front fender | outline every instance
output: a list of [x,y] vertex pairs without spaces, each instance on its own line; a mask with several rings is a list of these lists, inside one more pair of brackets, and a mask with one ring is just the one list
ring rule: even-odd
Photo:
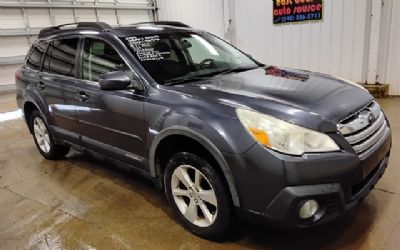
[[237,166],[228,165],[226,156],[234,154],[241,154],[253,146],[256,142],[249,134],[236,116],[235,107],[227,106],[217,102],[209,102],[189,95],[156,89],[152,89],[144,109],[145,118],[148,129],[146,132],[146,149],[148,150],[150,173],[152,177],[157,177],[157,167],[154,159],[156,150],[160,142],[168,136],[175,135],[183,135],[196,141],[209,151],[217,161],[226,180],[235,206],[239,206],[239,199],[234,177]]
[[211,153],[218,163],[222,171],[227,182],[228,186],[232,199],[234,205],[238,207],[240,206],[239,198],[237,192],[232,173],[223,155],[219,149],[206,137],[200,133],[192,129],[186,127],[180,126],[172,126],[161,131],[154,139],[152,144],[150,148],[149,157],[150,173],[152,177],[157,177],[156,174],[155,153],[158,146],[161,141],[165,138],[172,135],[181,135],[186,136],[198,142]]

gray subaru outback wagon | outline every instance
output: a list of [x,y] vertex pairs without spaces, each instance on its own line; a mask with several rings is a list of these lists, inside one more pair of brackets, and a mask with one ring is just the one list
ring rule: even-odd
[[17,102],[23,113],[39,152],[47,159],[53,160],[65,156],[70,148],[108,159],[117,165],[123,165],[152,180],[165,194],[178,219],[184,227],[195,234],[208,239],[219,239],[227,233],[234,218],[265,222],[286,228],[305,228],[334,220],[366,196],[385,171],[391,149],[391,133],[389,123],[379,105],[367,91],[355,83],[323,74],[264,65],[216,36],[178,22],[154,22],[114,28],[104,23],[79,23],[43,29],[27,56],[24,65],[16,72]]

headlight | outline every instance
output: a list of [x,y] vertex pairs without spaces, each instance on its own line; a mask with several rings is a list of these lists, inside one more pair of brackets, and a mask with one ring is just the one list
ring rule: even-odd
[[255,139],[257,141],[264,146],[286,154],[297,155],[301,155],[307,152],[323,152],[338,151],[339,149],[338,145],[328,136],[322,133],[296,125],[290,123],[270,116],[253,111],[240,108],[236,110],[237,115],[241,122],[247,130]]

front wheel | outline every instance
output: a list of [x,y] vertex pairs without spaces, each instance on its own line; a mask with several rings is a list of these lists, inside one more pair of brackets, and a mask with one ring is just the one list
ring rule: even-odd
[[212,240],[220,240],[227,232],[231,223],[231,207],[226,189],[216,171],[203,159],[193,154],[183,152],[174,155],[167,165],[164,177],[165,189],[167,198],[174,211],[177,215],[179,220],[187,230],[201,237]]
[[34,110],[30,117],[30,121],[29,125],[32,132],[35,143],[39,151],[44,158],[52,160],[58,159],[64,157],[69,151],[69,147],[62,145],[56,145],[54,140],[51,135],[47,126],[40,114],[37,110]]

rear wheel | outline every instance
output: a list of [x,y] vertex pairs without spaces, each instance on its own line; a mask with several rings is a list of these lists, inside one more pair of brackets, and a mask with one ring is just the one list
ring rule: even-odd
[[203,159],[193,154],[183,152],[174,155],[170,160],[166,168],[164,179],[166,196],[175,213],[177,214],[179,220],[187,230],[195,234],[206,239],[217,240],[221,239],[228,231],[231,220],[231,208],[227,192],[223,184],[216,171]]
[[56,145],[54,140],[49,131],[48,127],[44,121],[40,114],[37,110],[34,110],[30,116],[30,121],[29,125],[32,132],[35,143],[39,151],[44,158],[52,160],[61,158],[65,156],[69,151],[69,147],[62,145]]

